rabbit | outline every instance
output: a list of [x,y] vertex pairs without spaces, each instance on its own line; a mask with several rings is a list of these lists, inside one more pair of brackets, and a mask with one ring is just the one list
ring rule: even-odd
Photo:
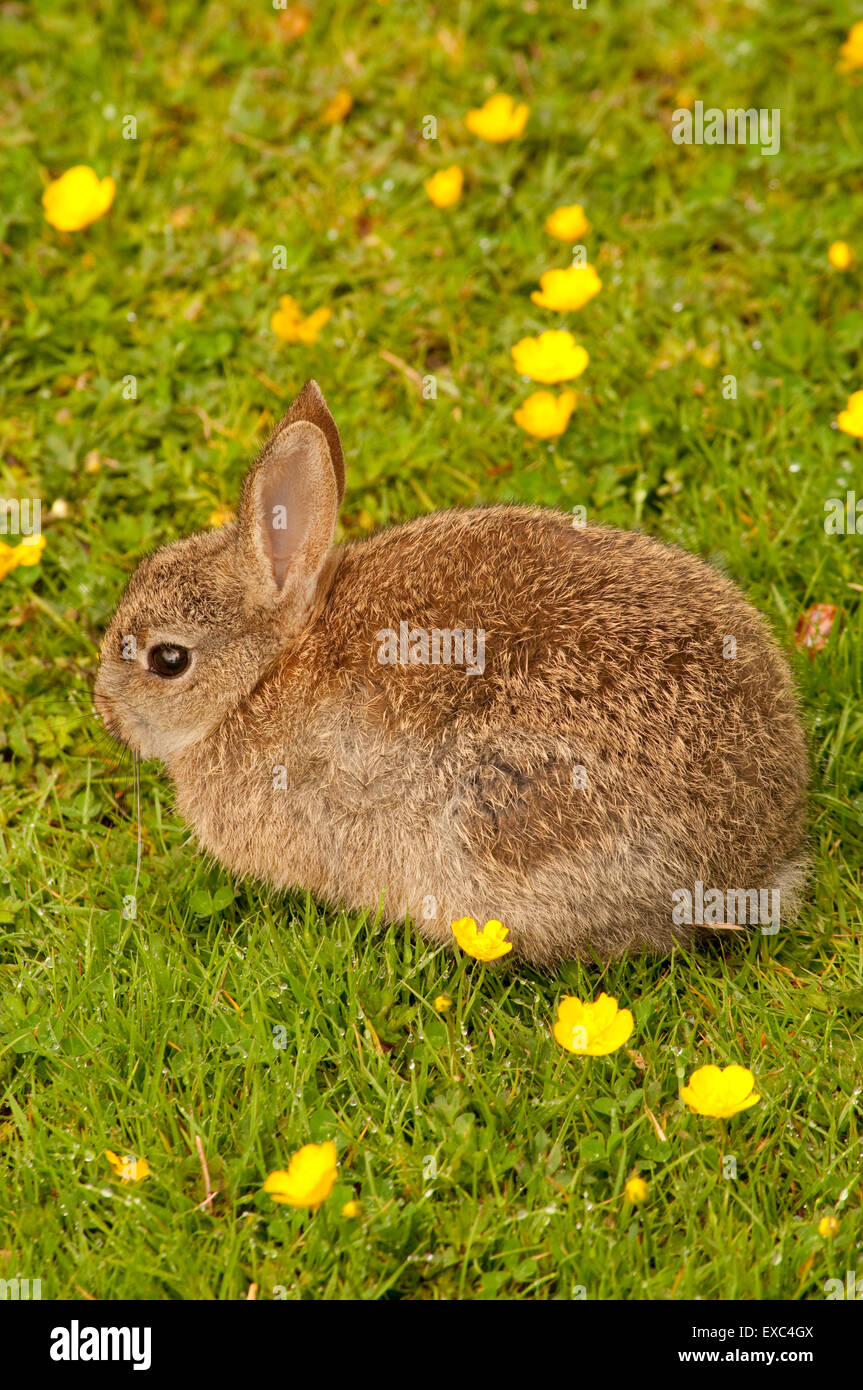
[[414,922],[427,942],[453,944],[452,921],[465,916],[504,923],[514,960],[549,969],[570,959],[606,961],[626,953],[666,953],[730,922],[727,902],[769,901],[771,933],[792,918],[805,877],[807,757],[790,669],[759,615],[733,584],[696,557],[644,534],[574,523],[557,510],[510,504],[435,512],[336,547],[332,541],[346,480],[339,432],[315,381],[305,385],[244,479],[235,523],[168,544],[143,559],[128,583],[103,640],[94,703],[109,732],[143,757],[162,760],[175,787],[176,805],[204,849],[233,873],[285,889],[301,886],[322,902]]

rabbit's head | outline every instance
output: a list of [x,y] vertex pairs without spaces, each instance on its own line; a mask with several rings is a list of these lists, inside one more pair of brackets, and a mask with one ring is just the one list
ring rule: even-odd
[[148,555],[133,574],[103,640],[94,703],[109,732],[144,757],[164,758],[204,737],[252,689],[275,658],[297,637],[317,608],[334,569],[333,532],[344,488],[344,462],[337,429],[316,383],[310,381],[301,392],[244,480],[236,523],[175,542]]

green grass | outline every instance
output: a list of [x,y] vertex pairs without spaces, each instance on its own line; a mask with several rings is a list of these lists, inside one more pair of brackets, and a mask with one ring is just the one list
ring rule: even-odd
[[[863,260],[863,128],[859,79],[835,74],[838,47],[858,13],[849,3],[667,6],[655,0],[511,5],[320,4],[305,36],[288,42],[267,5],[63,3],[0,10],[0,43],[16,55],[0,84],[3,134],[0,222],[0,494],[45,499],[47,547],[41,563],[2,580],[3,690],[0,699],[0,1276],[42,1277],[44,1297],[238,1298],[283,1289],[289,1298],[572,1298],[823,1298],[824,1280],[861,1267],[861,1165],[863,746],[860,535],[825,535],[824,501],[863,485],[859,444],[831,427],[848,394],[862,386],[863,271],[832,272],[826,246],[844,237]],[[794,660],[813,749],[811,897],[795,930],[666,960],[504,974],[426,949],[414,934],[239,883],[197,857],[158,767],[144,769],[144,854],[137,920],[121,916],[136,861],[130,767],[101,742],[88,705],[99,639],[123,583],[144,549],[199,527],[235,495],[243,470],[296,390],[311,375],[320,381],[341,427],[348,462],[345,537],[436,507],[516,499],[587,509],[591,520],[652,531],[721,565],[767,615]],[[520,433],[510,416],[529,390],[511,370],[511,343],[561,321],[529,301],[541,270],[567,262],[568,249],[542,232],[549,211],[577,200],[594,225],[585,242],[605,288],[569,325],[591,355],[570,429],[553,448]],[[710,105],[780,108],[782,151],[673,145],[670,117],[684,91]],[[631,1051],[586,1061],[562,1053],[548,1032],[560,996],[604,989],[636,1012]],[[340,1184],[315,1216],[274,1206],[259,1187],[303,1142],[335,1139]],[[82,161],[117,179],[114,208],[90,229],[62,237],[42,219],[43,184]],[[691,1116],[677,1100],[680,1080],[706,1061],[751,1065],[764,1101],[728,1123]],[[499,88],[531,103],[527,133],[512,145],[484,146],[464,130],[462,114]],[[285,293],[334,313],[313,348],[285,346],[270,333],[270,316]],[[792,652],[795,622],[816,601],[843,610],[826,648],[811,660]],[[421,180],[455,161],[467,172],[465,196],[447,213],[430,206]],[[147,1156],[153,1176],[126,1188],[111,1181],[104,1149]],[[355,97],[348,120],[329,129],[318,114],[339,87]],[[622,1202],[622,1186],[636,1167],[651,1187],[638,1213]],[[423,402],[410,373],[437,377],[437,399]],[[218,1195],[208,1208],[198,1138]],[[816,1227],[831,1211],[841,1219],[832,1243]],[[438,142],[420,138],[425,115],[438,119]],[[137,140],[120,138],[124,115],[137,116]],[[441,1017],[432,1002],[445,989],[454,1007]],[[350,1196],[362,1204],[356,1220],[339,1215]],[[137,378],[137,400],[122,399],[125,376]]]

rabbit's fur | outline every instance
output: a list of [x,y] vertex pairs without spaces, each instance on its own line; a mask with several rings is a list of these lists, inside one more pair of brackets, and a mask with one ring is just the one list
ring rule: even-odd
[[[345,476],[337,430],[315,383],[308,383],[246,478],[236,524],[173,543],[146,557],[133,575],[104,639],[96,704],[111,733],[143,755],[163,759],[176,788],[177,805],[203,847],[231,870],[282,887],[301,885],[326,902],[412,919],[431,942],[451,942],[450,923],[463,915],[504,921],[517,956],[542,966],[577,956],[600,957],[691,942],[697,927],[672,921],[672,896],[678,889],[779,889],[786,921],[803,877],[806,756],[790,672],[765,623],[732,583],[694,557],[642,534],[573,526],[566,515],[527,506],[502,506],[431,514],[337,549],[331,544]],[[381,634],[410,628],[485,631],[485,670],[473,675],[458,664],[380,664]],[[149,655],[160,642],[189,649],[191,666],[168,679],[147,668]]]

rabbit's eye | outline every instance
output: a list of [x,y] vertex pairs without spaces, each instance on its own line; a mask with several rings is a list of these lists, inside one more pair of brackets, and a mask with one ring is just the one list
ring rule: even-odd
[[161,677],[174,677],[186,670],[189,664],[190,656],[189,650],[181,646],[162,644],[153,648],[149,654],[149,668]]

